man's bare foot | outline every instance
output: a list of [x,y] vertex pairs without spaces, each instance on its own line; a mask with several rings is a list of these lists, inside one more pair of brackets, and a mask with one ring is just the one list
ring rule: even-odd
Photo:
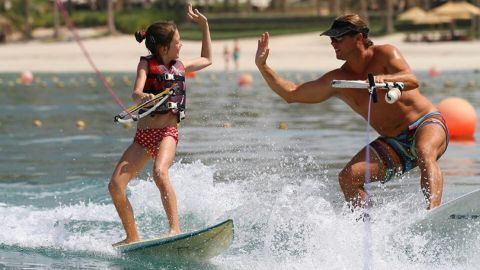
[[129,239],[125,239],[121,241],[111,245],[113,246],[111,247],[116,247],[120,245],[128,244],[134,242],[141,240],[139,239],[135,239],[131,240]]
[[179,230],[175,230],[171,229],[169,232],[169,236],[173,236],[179,234],[180,234],[181,231],[178,229]]
[[178,234],[180,234],[181,231],[177,230],[171,230],[168,232],[164,233],[160,235],[160,238],[168,238],[174,236]]

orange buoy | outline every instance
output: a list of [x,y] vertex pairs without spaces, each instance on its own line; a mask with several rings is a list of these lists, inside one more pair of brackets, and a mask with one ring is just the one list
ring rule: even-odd
[[33,81],[34,77],[32,72],[30,71],[23,71],[21,74],[20,79],[21,83],[25,85],[31,85]]
[[442,114],[447,124],[450,135],[452,140],[474,140],[474,135],[476,128],[477,121],[477,117],[476,112],[474,108],[467,100],[457,97],[450,97],[443,100],[439,103],[437,107]]
[[185,75],[186,78],[196,78],[197,75],[195,71],[190,71],[192,72],[186,72]]
[[241,86],[241,87],[250,85],[253,81],[253,78],[251,74],[245,73],[240,75],[238,81],[238,85]]
[[436,77],[440,75],[440,71],[436,68],[435,67],[431,67],[429,70],[429,76],[432,77]]

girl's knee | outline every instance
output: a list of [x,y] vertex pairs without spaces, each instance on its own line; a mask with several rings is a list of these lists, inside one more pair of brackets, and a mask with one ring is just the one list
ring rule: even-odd
[[154,179],[157,184],[158,185],[165,184],[165,182],[167,182],[169,178],[168,175],[168,168],[160,167],[155,167],[154,170]]

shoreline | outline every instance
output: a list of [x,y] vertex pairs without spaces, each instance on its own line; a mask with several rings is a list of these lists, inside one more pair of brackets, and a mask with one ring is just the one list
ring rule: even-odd
[[[74,40],[53,42],[34,40],[29,42],[0,44],[0,73],[10,73],[26,71],[39,72],[94,72],[79,46]],[[480,70],[480,55],[477,50],[480,46],[480,41],[458,41],[431,43],[408,43],[404,41],[404,34],[397,33],[392,35],[372,38],[375,44],[392,44],[398,48],[414,71],[435,69],[441,71]],[[268,63],[275,71],[324,71],[340,67],[343,62],[336,59],[328,38],[319,36],[319,33],[314,32],[287,36],[273,36],[270,40],[270,52]],[[101,72],[135,72],[140,56],[148,54],[144,44],[137,43],[132,35],[123,35],[89,38],[88,34],[99,33],[91,30],[84,30],[82,42],[92,60]],[[257,38],[246,38],[238,40],[241,52],[238,72],[252,72],[257,71],[254,61],[257,43]],[[224,40],[220,41],[212,41],[213,64],[204,71],[225,71],[225,66],[223,51],[225,46],[229,47],[231,52],[233,45],[233,40]],[[190,59],[200,56],[201,41],[182,41],[183,45],[180,55],[181,59]],[[230,58],[230,71],[233,71],[233,62]]]

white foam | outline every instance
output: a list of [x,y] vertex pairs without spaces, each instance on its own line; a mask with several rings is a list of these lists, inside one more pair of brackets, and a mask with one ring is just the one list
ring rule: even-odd
[[[198,225],[209,224],[228,218],[234,218],[235,238],[230,250],[212,260],[215,265],[229,269],[363,269],[367,263],[372,269],[439,269],[474,269],[479,262],[480,233],[475,234],[470,245],[453,253],[448,248],[429,246],[428,236],[420,236],[408,233],[398,234],[397,230],[403,222],[411,222],[424,214],[422,193],[390,197],[374,196],[384,191],[372,185],[372,192],[377,204],[371,211],[372,222],[367,229],[366,223],[354,221],[358,213],[352,213],[344,206],[339,190],[332,190],[331,180],[321,174],[299,181],[283,178],[278,174],[253,174],[251,179],[230,179],[230,183],[215,180],[216,168],[197,161],[189,164],[178,162],[173,165],[170,171],[170,177],[176,191],[181,222],[190,229]],[[12,206],[0,203],[0,243],[35,248],[65,249],[75,251],[91,251],[110,254],[115,254],[110,245],[114,241],[123,239],[124,232],[111,201],[106,200],[105,204],[82,202],[45,209],[32,206]],[[167,224],[157,187],[150,179],[134,179],[129,186],[129,197],[140,225],[153,228],[147,233],[165,231]],[[105,182],[105,196],[108,196]],[[42,193],[37,198],[46,196]]]
[[[180,215],[192,215],[199,218],[207,223],[212,223],[225,213],[239,206],[243,201],[241,192],[238,192],[236,184],[214,182],[214,168],[203,165],[199,160],[190,164],[176,163],[172,166],[169,173],[171,182],[174,187],[176,193]],[[163,208],[161,204],[159,191],[154,182],[150,178],[148,181],[142,180],[133,181],[129,188],[131,193],[130,200],[133,208],[139,210],[138,214],[142,213],[145,214],[152,210],[163,213]]]
[[[112,253],[111,243],[116,239],[121,240],[125,235],[116,211],[112,203],[102,204],[81,202],[71,205],[62,205],[49,209],[38,208],[33,206],[15,206],[0,204],[0,216],[2,220],[0,227],[0,242],[9,245],[15,245],[33,248],[44,247],[58,249],[107,252]],[[176,190],[180,216],[194,216],[200,223],[211,224],[217,221],[224,214],[242,203],[241,194],[236,192],[236,187],[225,183],[214,183],[213,177],[214,169],[204,165],[200,161],[189,164],[175,163],[170,172],[172,182]],[[161,216],[160,220],[150,219],[149,225],[157,228],[158,233],[166,230],[166,218],[160,200],[159,192],[155,184],[151,181],[136,179],[129,184],[129,197],[136,215],[151,217],[157,215]],[[37,199],[58,195],[58,191],[43,191],[37,194],[29,194]],[[77,188],[74,192],[81,192]],[[107,189],[105,184],[105,193]]]
[[113,221],[117,218],[112,205],[102,205],[82,202],[76,205],[68,206],[59,206],[53,209],[39,209],[32,206],[10,206],[4,205],[0,206],[0,215],[3,221],[0,225],[0,242],[9,245],[15,245],[32,248],[43,247],[78,250],[105,250],[107,244],[101,238],[102,232],[95,229],[95,227],[85,233],[74,230],[72,223],[76,222],[101,221]]

